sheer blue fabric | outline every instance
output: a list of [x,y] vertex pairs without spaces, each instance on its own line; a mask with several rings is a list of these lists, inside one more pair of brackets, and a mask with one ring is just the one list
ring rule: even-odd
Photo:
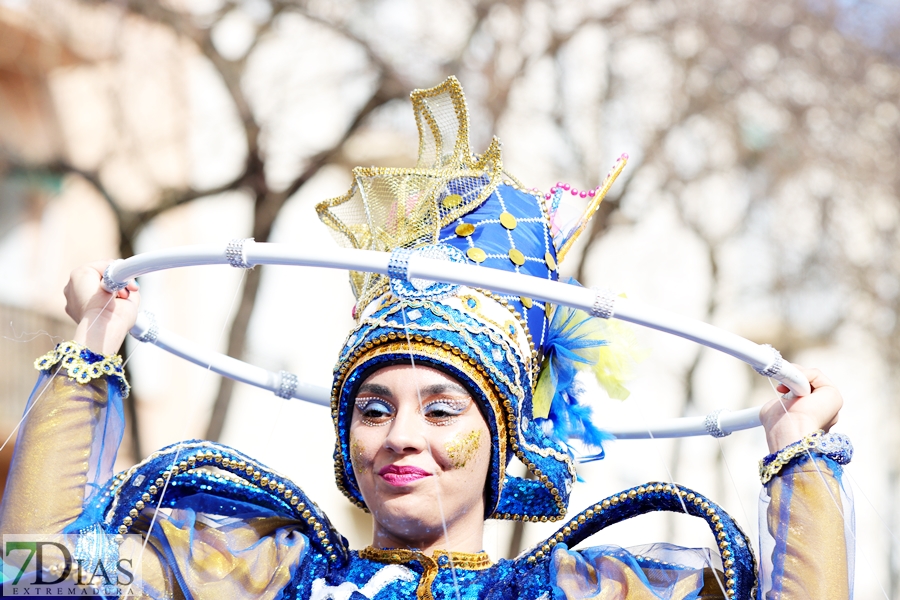
[[[164,567],[161,580],[155,582],[153,576],[145,577],[142,592],[152,598],[171,598],[173,588],[179,590],[176,595],[188,599],[239,593],[239,597],[280,597],[285,584],[295,578],[309,551],[308,538],[297,530],[295,524],[274,516],[271,512],[258,509],[232,517],[225,517],[181,507],[169,514],[159,513],[145,553],[156,553],[160,562]],[[197,506],[206,505],[211,498],[198,498]],[[194,504],[188,499],[180,499],[179,506]]]
[[[103,486],[113,475],[113,469],[117,454],[124,432],[125,425],[122,392],[117,382],[108,378],[103,379],[92,384],[106,386],[106,399],[100,398],[96,399],[91,425],[94,432],[88,465],[87,482],[84,492],[83,512],[76,521],[70,524],[63,533],[74,533],[102,520],[102,516],[98,511],[100,500],[99,495]],[[49,385],[55,377],[67,377],[61,366],[53,366],[51,369],[39,372],[39,376],[26,405],[23,419],[34,418],[31,413],[36,402],[40,402],[45,394],[49,393]],[[22,437],[16,440],[15,453],[22,452],[20,445],[27,443]]]
[[[853,598],[855,521],[852,496],[849,486],[844,486],[842,466],[826,456],[816,454],[803,456],[787,466],[761,490],[759,510],[760,528],[760,597],[769,600],[792,598],[801,591],[811,598]],[[827,555],[830,561],[820,560]]]
[[711,555],[707,550],[683,548],[667,544],[655,544],[627,549],[610,545],[596,546],[572,552],[561,543],[554,550],[550,572],[553,599],[638,598],[643,599],[677,600],[696,600],[704,587],[704,570],[719,563],[718,557]]
[[[92,428],[95,433],[91,446],[84,497],[83,510],[80,516],[64,530],[64,533],[77,533],[95,523],[102,521],[100,494],[103,486],[113,476],[113,469],[119,447],[123,437],[125,425],[123,402],[121,387],[113,380],[104,377],[98,385],[105,385],[107,389],[106,402],[99,399],[95,404],[96,409],[92,413]],[[41,371],[36,385],[29,399],[25,412],[27,416],[34,403],[39,400],[53,377],[66,377],[59,367],[54,367],[48,371]],[[19,451],[17,439],[16,453]]]
[[[341,537],[304,495],[303,499],[325,527],[314,531],[303,509],[285,500],[291,497],[264,483],[241,484],[216,474],[229,469],[242,476],[236,460],[252,460],[223,446],[200,441],[178,444],[197,466],[173,477],[156,513],[151,505],[134,516],[133,532],[148,540],[143,556],[145,592],[151,597],[220,598],[308,598],[315,585],[338,589],[352,572],[365,576],[358,583],[364,587],[382,566],[353,554],[349,562],[332,558],[330,545],[303,533],[311,530],[336,542]],[[58,521],[65,532],[84,532],[100,526],[116,528],[142,494],[168,466],[167,455],[157,454],[136,469],[139,475],[120,488],[118,521],[107,516],[112,497],[105,495],[124,428],[121,387],[102,379],[81,384],[53,372],[42,372],[27,405],[29,415],[16,445],[17,485],[11,486],[3,503],[11,506],[6,517],[25,531]],[[820,598],[852,598],[853,516],[849,490],[844,487],[841,466],[826,457],[809,455],[790,464],[768,483],[762,498],[761,596],[767,600],[801,597]],[[562,598],[652,600],[698,599],[704,594],[718,595],[716,577],[723,577],[718,557],[705,551],[658,544],[627,550],[609,545],[572,552],[560,542],[542,568],[530,570],[525,560],[507,561],[472,573],[466,589],[479,597]],[[423,566],[406,563],[416,575],[385,587],[377,598],[406,598],[406,583],[416,581],[427,588],[432,581],[424,576]],[[60,489],[70,489],[66,502],[52,502],[42,486],[28,484],[44,468]],[[455,597],[458,581],[433,579],[446,597]],[[202,450],[213,450],[222,462],[200,457]],[[151,535],[146,533],[155,514]]]

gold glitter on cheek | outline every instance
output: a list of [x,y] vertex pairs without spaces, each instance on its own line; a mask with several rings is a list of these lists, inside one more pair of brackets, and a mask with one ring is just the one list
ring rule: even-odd
[[357,439],[351,437],[350,442],[350,452],[351,464],[355,473],[358,475],[368,473],[368,467],[366,466],[365,455],[362,446]]
[[444,448],[452,466],[459,469],[464,468],[477,452],[480,446],[481,434],[481,430],[474,430],[465,435],[459,434],[452,440],[446,443]]

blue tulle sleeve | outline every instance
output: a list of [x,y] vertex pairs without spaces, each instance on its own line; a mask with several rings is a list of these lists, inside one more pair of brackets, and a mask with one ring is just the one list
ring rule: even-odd
[[[203,480],[203,490],[184,485],[172,486],[161,508],[151,502],[129,515],[145,488],[154,482],[139,467],[130,470],[128,492],[140,491],[134,499],[115,486],[126,476],[111,477],[124,426],[122,399],[126,388],[115,376],[71,377],[69,370],[56,364],[42,371],[30,399],[20,428],[0,512],[1,533],[51,534],[76,533],[79,539],[104,532],[114,535],[125,517],[131,528],[118,550],[120,556],[140,557],[145,598],[278,598],[299,570],[308,569],[313,548],[306,533],[307,522],[291,516],[292,505],[283,498],[280,504],[255,485],[254,492],[225,497],[212,493],[214,480],[234,485],[215,474],[185,474],[189,480]],[[328,557],[319,553],[316,564],[326,564]],[[121,509],[128,500],[125,515],[117,515],[116,506]],[[157,468],[152,459],[142,465]]]
[[627,549],[614,546],[597,546],[571,552],[562,544],[554,549],[550,569],[551,597],[555,599],[597,599],[696,600],[707,590],[720,591],[710,566],[721,569],[718,557],[703,549],[683,548],[667,544],[654,544]]
[[[116,380],[105,380],[106,398],[104,402],[102,398],[95,402],[90,425],[93,432],[88,458],[84,496],[81,514],[75,521],[65,528],[64,533],[77,533],[102,519],[102,514],[95,508],[102,504],[100,495],[104,485],[112,476],[117,454],[123,437],[125,424],[123,404],[123,388]],[[102,389],[104,381],[98,384]]]
[[760,597],[770,600],[793,598],[851,598],[854,567],[854,522],[852,498],[843,481],[842,466],[824,455],[804,456],[786,467],[763,488],[760,499]]
[[5,533],[56,533],[76,531],[94,517],[83,514],[86,506],[96,499],[98,490],[110,476],[123,429],[121,388],[103,376],[81,383],[68,377],[63,369],[57,366],[42,372],[29,400],[18,432],[13,459],[0,512],[0,525]]

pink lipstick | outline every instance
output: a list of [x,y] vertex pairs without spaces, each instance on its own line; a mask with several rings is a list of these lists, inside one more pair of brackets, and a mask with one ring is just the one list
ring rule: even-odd
[[410,484],[420,479],[430,476],[431,474],[420,468],[412,466],[387,465],[380,470],[379,474],[388,484],[398,487],[402,487]]

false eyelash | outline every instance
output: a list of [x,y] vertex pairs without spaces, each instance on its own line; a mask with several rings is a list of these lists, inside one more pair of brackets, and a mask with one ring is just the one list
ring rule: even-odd
[[[393,404],[379,397],[359,397],[353,402],[361,414],[361,420],[365,425],[372,426],[378,426],[386,424],[394,420],[396,413],[396,409]],[[388,406],[392,409],[389,413],[384,413],[384,417],[390,417],[383,420],[376,421],[371,418],[365,416],[365,412],[371,404],[376,402]]]
[[[468,406],[470,401],[464,401],[452,399],[433,400],[423,407],[422,411],[429,423],[436,426],[445,426],[454,423],[459,416],[465,411]],[[435,420],[428,416],[428,410],[435,405],[444,405],[448,408],[445,412],[450,413],[445,417],[441,417]]]

